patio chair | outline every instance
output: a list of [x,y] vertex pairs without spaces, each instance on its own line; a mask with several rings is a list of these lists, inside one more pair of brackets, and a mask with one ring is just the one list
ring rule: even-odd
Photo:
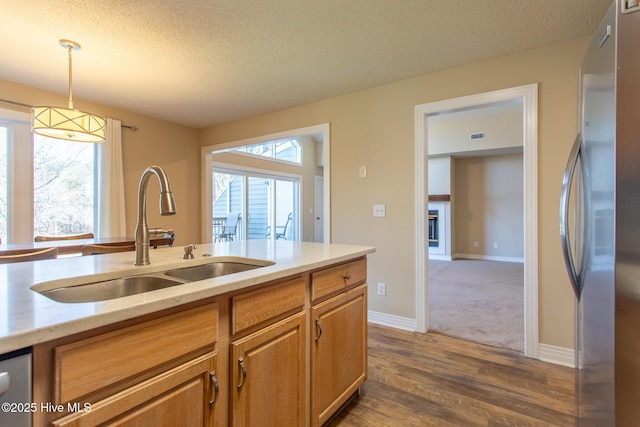
[[228,215],[223,228],[223,231],[215,237],[214,242],[222,241],[233,241],[236,236],[237,228],[238,224],[240,220],[241,214],[233,212]]
[[292,219],[292,213],[289,213],[287,220],[284,226],[276,226],[275,229],[275,238],[278,239],[287,239],[286,236],[288,226]]

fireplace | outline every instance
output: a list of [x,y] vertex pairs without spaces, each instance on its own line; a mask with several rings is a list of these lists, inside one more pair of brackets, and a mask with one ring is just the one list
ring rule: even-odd
[[429,257],[433,259],[451,260],[452,248],[451,221],[451,206],[450,195],[429,195],[428,211],[428,223],[427,232]]
[[436,210],[428,210],[428,237],[429,247],[439,247],[439,212],[436,208]]

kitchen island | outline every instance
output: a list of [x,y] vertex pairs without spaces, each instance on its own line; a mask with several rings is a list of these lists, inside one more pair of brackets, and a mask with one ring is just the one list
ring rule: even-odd
[[[375,251],[373,247],[264,240],[197,245],[193,260],[182,260],[183,247],[151,250],[151,265],[133,267],[133,252],[62,259],[0,266],[0,313],[0,354],[26,347],[33,347],[34,402],[65,406],[62,413],[35,411],[34,424],[74,425],[81,422],[91,425],[127,416],[164,421],[168,413],[194,414],[197,425],[258,425],[268,420],[288,420],[291,425],[321,425],[358,389],[366,376],[366,255]],[[234,260],[239,258],[274,262],[268,266],[120,298],[91,303],[59,303],[29,288],[35,285],[40,290],[163,271],[217,261]],[[91,412],[74,411],[90,404]],[[190,417],[170,420],[173,426]]]

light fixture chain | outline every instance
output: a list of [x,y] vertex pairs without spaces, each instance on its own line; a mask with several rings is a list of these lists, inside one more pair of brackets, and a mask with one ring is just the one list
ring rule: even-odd
[[68,46],[69,76],[69,101],[68,105],[70,110],[73,110],[72,87],[72,51],[73,47],[70,43]]

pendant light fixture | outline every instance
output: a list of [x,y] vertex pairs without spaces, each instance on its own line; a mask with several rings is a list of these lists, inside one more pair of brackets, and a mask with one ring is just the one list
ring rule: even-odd
[[63,39],[59,41],[60,45],[68,50],[69,74],[69,95],[68,108],[44,106],[32,107],[32,132],[48,137],[72,141],[97,143],[105,141],[105,134],[106,122],[104,118],[88,113],[73,109],[72,88],[72,50],[78,50],[82,47],[77,43],[73,41]]

